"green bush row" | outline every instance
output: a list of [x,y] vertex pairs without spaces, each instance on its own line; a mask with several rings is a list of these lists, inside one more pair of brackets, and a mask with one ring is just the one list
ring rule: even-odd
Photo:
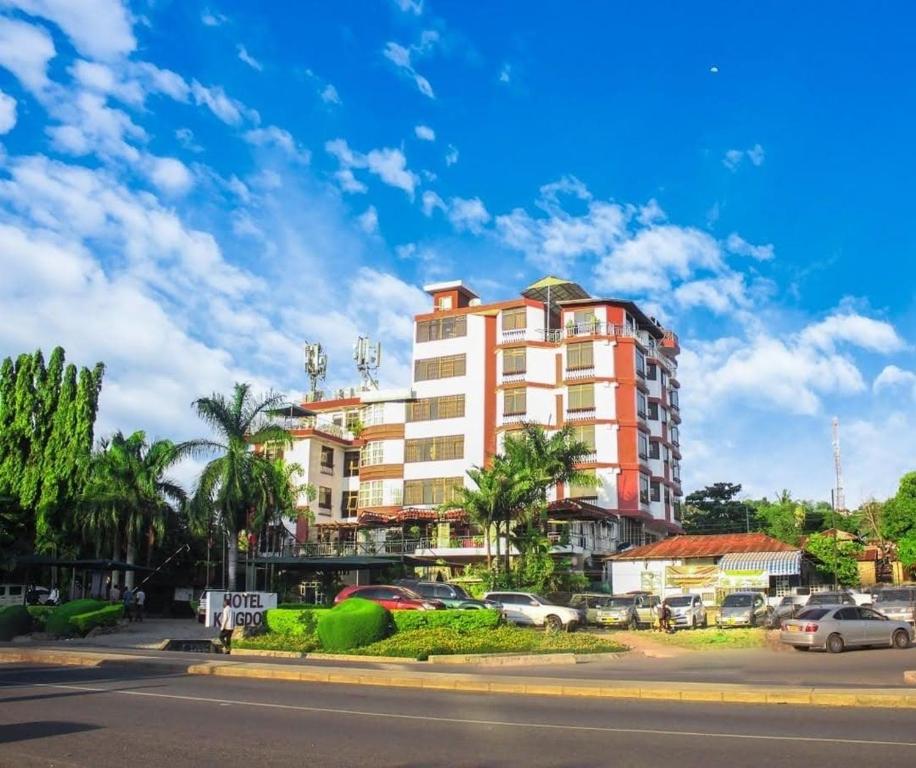
[[97,610],[71,617],[70,622],[77,632],[81,635],[85,635],[94,628],[102,626],[115,626],[124,614],[124,604],[111,604]]
[[502,617],[500,610],[490,609],[475,610],[461,609],[449,609],[432,611],[396,611],[391,614],[398,632],[408,631],[426,628],[445,627],[461,631],[471,631],[491,629],[496,627],[501,623]]
[[388,636],[393,628],[390,612],[375,602],[359,598],[350,598],[342,602],[319,617],[317,627],[317,633],[322,649],[328,652],[344,652],[377,642]]
[[45,628],[48,633],[61,636],[68,636],[75,633],[76,629],[70,620],[75,616],[92,612],[111,605],[106,601],[91,599],[81,599],[69,602],[53,609],[46,619]]
[[316,609],[300,609],[279,608],[266,611],[265,623],[269,632],[284,635],[300,636],[305,635],[312,635],[316,633],[318,620],[322,614],[327,613],[329,609],[322,608]]
[[0,609],[0,641],[8,641],[18,635],[26,634],[31,631],[32,618],[25,606],[21,605],[15,605]]
[[319,650],[320,644],[317,635],[298,635],[269,633],[233,640],[232,648],[263,650],[276,650],[309,653]]
[[32,619],[33,626],[39,631],[44,631],[47,618],[55,611],[55,606],[35,605],[26,607]]

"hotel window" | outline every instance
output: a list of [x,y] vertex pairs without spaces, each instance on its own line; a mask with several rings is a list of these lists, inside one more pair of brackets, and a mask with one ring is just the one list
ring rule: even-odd
[[383,441],[373,441],[365,444],[362,449],[360,462],[362,466],[372,466],[382,464],[384,461]]
[[573,319],[579,333],[593,332],[597,332],[598,322],[597,318],[592,310],[580,310],[574,312]]
[[360,458],[360,451],[346,451],[344,454],[344,466],[343,477],[349,477],[358,476],[359,472]]
[[526,388],[520,388],[505,390],[503,394],[503,416],[522,415],[526,413]]
[[517,308],[504,310],[502,313],[502,331],[526,329],[526,307]]
[[416,342],[423,342],[467,336],[467,318],[465,314],[457,317],[438,318],[418,322],[416,328]]
[[405,440],[405,463],[458,459],[464,458],[464,435],[455,435]]
[[646,460],[649,456],[649,441],[648,436],[644,433],[640,432],[638,436],[638,449],[639,457]]
[[654,459],[660,459],[661,455],[660,448],[660,443],[657,441],[650,441],[649,448],[649,458]]
[[646,378],[646,356],[641,350],[637,349],[636,352],[636,371],[637,375],[643,378]]
[[596,451],[595,429],[595,425],[587,425],[583,426],[576,426],[572,428],[572,439],[576,442],[581,442],[592,452]]
[[459,491],[463,486],[463,480],[460,476],[450,478],[435,478],[419,480],[407,480],[404,484],[404,493],[403,504],[408,505],[436,505],[448,503],[456,500],[459,495]]
[[671,428],[670,433],[670,438],[671,444],[675,446],[679,446],[679,430],[676,426]]
[[345,491],[342,493],[341,506],[341,515],[344,517],[351,517],[357,515],[358,497],[359,495],[357,491]]
[[679,408],[679,397],[677,389],[672,389],[669,394],[669,401],[672,408]]
[[647,369],[646,378],[653,381],[657,380],[658,376],[658,368],[657,364],[653,363],[647,363]]
[[321,446],[320,463],[322,470],[329,470],[333,473],[334,463],[334,449],[326,446]]
[[661,488],[660,483],[656,481],[652,481],[650,485],[650,497],[651,501],[656,502],[661,501]]
[[465,375],[466,369],[466,354],[460,354],[416,360],[415,363],[415,381],[424,381]]
[[640,473],[640,502],[645,504],[649,503],[650,485],[650,479],[645,475]]
[[659,420],[659,404],[655,402],[648,402],[648,418],[651,420]]
[[360,419],[364,427],[378,425],[384,422],[384,403],[373,403],[362,408],[360,412]]
[[353,431],[361,421],[361,409],[353,409],[345,412],[345,425],[347,430]]
[[580,472],[583,482],[580,484],[570,484],[568,495],[569,498],[595,498],[598,494],[598,483],[595,470],[585,470]]
[[465,416],[465,395],[461,394],[419,399],[407,403],[406,422],[413,422],[461,417]]
[[332,507],[332,490],[328,487],[320,486],[318,490],[318,505],[320,509],[330,510]]
[[581,343],[569,344],[566,351],[567,356],[566,361],[566,369],[571,371],[594,368],[594,346],[592,342]]
[[647,399],[645,394],[641,391],[637,391],[637,415],[645,419],[647,415]]
[[376,506],[382,505],[383,501],[383,481],[380,480],[376,481],[361,482],[359,490],[358,503],[359,507]]
[[568,406],[567,410],[572,412],[576,411],[591,410],[595,409],[594,384],[582,384],[568,387]]
[[524,347],[521,348],[507,349],[503,351],[503,375],[525,374],[526,370],[526,351]]

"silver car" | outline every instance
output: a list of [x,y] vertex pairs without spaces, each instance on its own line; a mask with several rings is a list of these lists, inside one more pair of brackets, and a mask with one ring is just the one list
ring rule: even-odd
[[665,598],[665,602],[671,611],[671,623],[674,627],[694,628],[707,626],[706,610],[699,595],[688,594]]
[[870,608],[851,606],[824,606],[805,609],[794,618],[783,621],[780,641],[799,650],[806,651],[812,648],[824,649],[832,653],[841,653],[846,647],[879,646],[906,649],[914,640],[914,629],[905,622],[892,620]]
[[916,587],[888,587],[876,592],[874,596],[875,602],[875,609],[885,615],[890,619],[916,624]]
[[747,591],[743,592],[734,592],[726,595],[722,603],[716,622],[719,627],[756,626],[764,626],[767,622],[769,615],[773,610],[767,606],[763,596],[760,592]]

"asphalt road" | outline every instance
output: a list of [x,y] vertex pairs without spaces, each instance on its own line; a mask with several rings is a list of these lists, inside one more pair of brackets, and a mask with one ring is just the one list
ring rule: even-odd
[[196,677],[110,668],[94,669],[4,665],[0,667],[0,766],[17,768],[90,766],[94,768],[162,766],[372,766],[651,766],[674,764],[685,767],[778,765],[831,766],[911,765],[916,763],[916,715],[912,711],[654,703],[466,694]]

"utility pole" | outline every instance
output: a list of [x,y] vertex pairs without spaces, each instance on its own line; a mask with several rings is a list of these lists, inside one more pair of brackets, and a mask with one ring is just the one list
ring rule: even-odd
[[841,514],[845,514],[845,497],[842,468],[839,429],[839,419],[834,417],[832,421],[832,436],[835,474],[835,510],[839,511]]

